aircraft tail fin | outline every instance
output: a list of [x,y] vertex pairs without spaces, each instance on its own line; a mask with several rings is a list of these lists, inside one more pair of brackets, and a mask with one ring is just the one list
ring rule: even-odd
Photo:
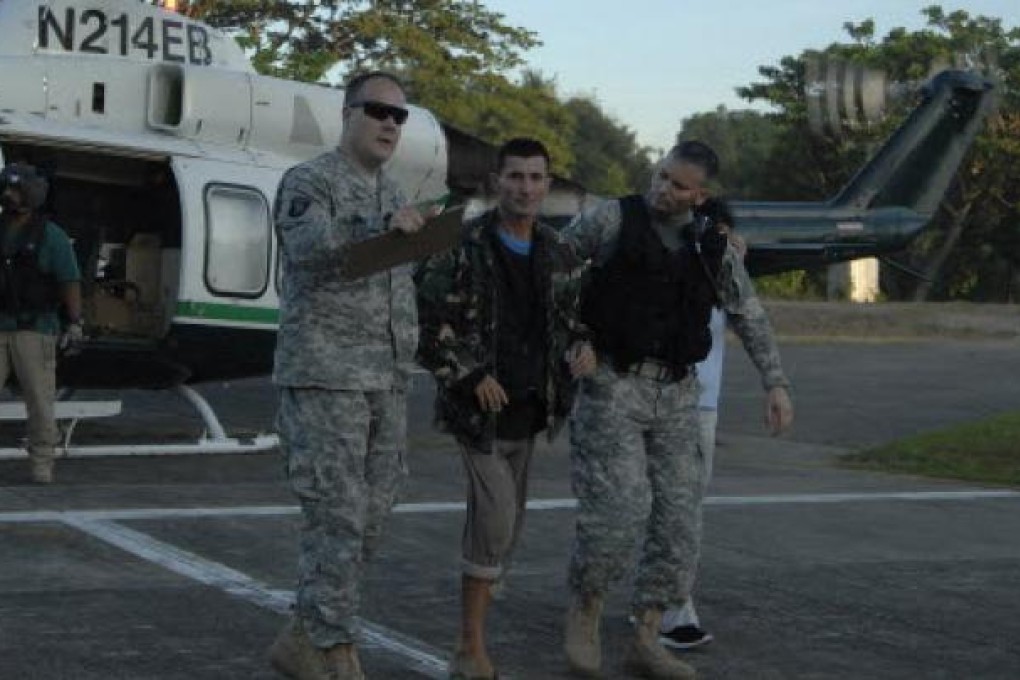
[[910,208],[923,215],[933,215],[969,148],[994,104],[994,87],[990,81],[975,73],[962,71],[943,71],[926,84],[922,92],[922,101],[872,158],[850,181],[831,202],[832,206],[865,209],[896,206]]

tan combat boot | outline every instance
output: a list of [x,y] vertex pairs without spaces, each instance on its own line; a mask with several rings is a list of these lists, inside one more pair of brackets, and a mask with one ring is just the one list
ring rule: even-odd
[[636,621],[635,636],[625,661],[625,669],[628,673],[655,680],[694,680],[696,673],[692,667],[676,658],[658,642],[659,631],[663,612],[656,610],[646,610],[635,615]]
[[603,603],[601,596],[573,594],[566,619],[564,648],[571,672],[586,677],[601,678],[601,659],[600,626]]
[[285,676],[294,680],[364,680],[355,645],[337,645],[329,649],[320,649],[313,644],[298,621],[288,622],[270,648],[270,662],[274,669]]

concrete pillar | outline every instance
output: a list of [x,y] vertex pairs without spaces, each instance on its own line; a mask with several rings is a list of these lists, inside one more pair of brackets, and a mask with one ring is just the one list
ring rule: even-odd
[[850,265],[850,300],[859,303],[873,303],[877,301],[879,293],[879,261],[875,258],[866,258],[852,261]]

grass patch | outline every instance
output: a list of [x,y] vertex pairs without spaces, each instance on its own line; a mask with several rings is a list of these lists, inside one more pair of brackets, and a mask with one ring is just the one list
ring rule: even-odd
[[1011,412],[963,425],[913,436],[876,448],[843,456],[841,460],[848,467],[914,474],[931,477],[957,479],[1003,485],[1020,486],[1020,412]]
[[830,302],[794,302],[773,299],[764,301],[775,330],[782,336],[805,336],[859,338],[894,338],[974,340],[1000,341],[1020,338],[1020,317],[1016,314],[1020,306],[949,303],[895,303],[861,304]]

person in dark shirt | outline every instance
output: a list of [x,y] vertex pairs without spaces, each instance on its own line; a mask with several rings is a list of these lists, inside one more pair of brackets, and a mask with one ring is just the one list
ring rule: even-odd
[[71,241],[61,228],[47,219],[43,211],[49,191],[49,181],[33,166],[21,162],[5,166],[0,174],[0,332],[0,389],[12,374],[16,375],[28,414],[28,447],[31,480],[40,485],[54,482],[55,448],[60,441],[54,413],[56,394],[56,365],[58,352],[83,339],[81,308],[80,274]]
[[497,207],[465,224],[460,248],[426,262],[417,276],[421,338],[418,360],[437,378],[436,423],[458,439],[468,480],[468,510],[463,536],[462,623],[458,646],[450,667],[450,677],[478,680],[496,677],[484,644],[484,622],[494,583],[502,576],[523,524],[529,468],[537,434],[545,430],[551,440],[569,411],[573,395],[573,378],[594,367],[594,352],[581,339],[576,313],[583,264],[565,247],[556,231],[537,216],[550,185],[548,151],[535,139],[512,139],[500,149],[494,181]]

